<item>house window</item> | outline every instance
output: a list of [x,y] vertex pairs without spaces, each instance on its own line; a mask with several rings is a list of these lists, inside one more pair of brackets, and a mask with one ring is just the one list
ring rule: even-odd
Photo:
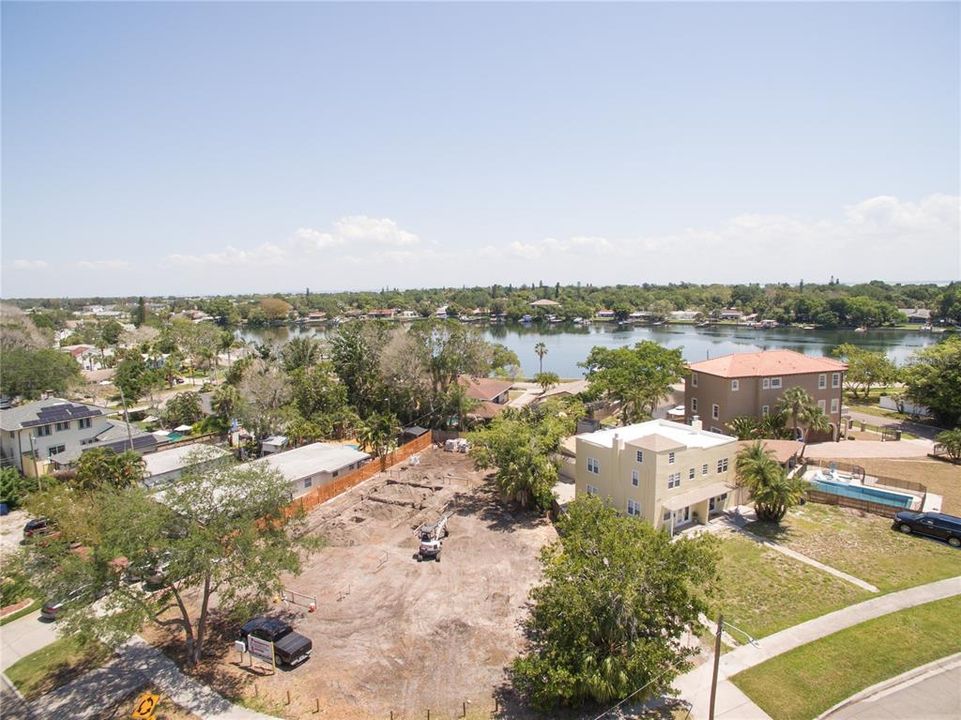
[[818,401],[818,406],[819,408],[823,413],[826,409],[826,401],[823,399],[819,400]]
[[594,496],[598,495],[598,487],[590,484],[587,484],[586,491],[589,496]]
[[37,427],[36,435],[39,437],[47,436],[51,435],[52,430],[50,425],[45,425]]
[[731,381],[731,391],[736,393],[739,389],[739,380],[735,379]]
[[675,452],[669,452],[668,455],[668,464],[672,464],[675,462],[675,458],[676,458]]
[[688,475],[690,480],[691,480],[695,479],[696,473],[696,469],[693,467],[689,469],[689,473]]
[[768,378],[763,378],[762,381],[762,389],[766,390],[771,388],[770,387],[770,379]]
[[717,461],[717,473],[722,473],[728,470],[729,463],[728,458],[723,458]]
[[839,400],[836,398],[831,398],[831,413],[836,415],[839,411]]
[[691,401],[691,408],[692,412],[697,412],[698,408],[698,403],[697,398],[692,398]]
[[48,457],[65,451],[65,445],[59,445],[57,446],[53,446],[48,449]]
[[304,488],[310,488],[312,485],[312,478],[306,478],[304,481]]
[[782,387],[782,381],[780,377],[771,378],[770,385],[772,389],[778,389]]
[[15,434],[15,432],[10,430],[8,434],[10,438],[14,438]]
[[767,405],[763,405],[762,408],[762,416],[768,416],[770,411],[769,406]]
[[70,426],[69,420],[64,422],[59,422],[55,423],[55,430],[58,432],[69,430]]
[[642,463],[643,461],[643,451],[637,449],[636,454],[636,462],[638,463]]
[[679,486],[681,482],[681,475],[678,471],[677,473],[673,473],[668,476],[668,482],[667,486],[669,489],[674,488]]
[[692,387],[698,387],[698,375],[696,372],[691,374],[691,383]]
[[718,419],[719,417],[719,405],[717,404],[713,404],[712,407],[712,418],[714,419]]
[[631,482],[634,487],[639,486],[639,474],[637,470],[632,470],[631,475]]
[[836,373],[832,373],[832,388],[840,388],[840,373],[834,372]]
[[632,499],[627,499],[627,514],[630,516],[640,516],[640,503]]
[[78,421],[78,429],[87,429],[91,427],[92,423],[92,418],[83,418]]
[[332,477],[338,477],[340,470],[336,470],[332,472]]
[[818,379],[818,389],[825,389],[827,386],[826,374],[819,374]]
[[668,523],[671,519],[671,513],[672,512],[668,511],[664,513],[663,517],[663,521]]
[[709,465],[706,463],[702,465],[702,475],[707,475],[709,471]]
[[589,473],[595,474],[599,474],[599,463],[597,459],[588,456],[587,461],[587,469]]

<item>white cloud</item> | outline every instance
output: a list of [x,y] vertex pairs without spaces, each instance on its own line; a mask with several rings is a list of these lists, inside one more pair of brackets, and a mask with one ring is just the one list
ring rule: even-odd
[[49,264],[43,260],[35,260],[19,259],[12,262],[12,267],[19,270],[43,270],[48,268]]
[[96,271],[107,270],[116,270],[125,269],[130,267],[130,262],[123,260],[83,260],[76,263],[77,268],[85,270],[92,270]]
[[283,264],[287,257],[287,249],[272,243],[265,243],[249,251],[228,246],[222,251],[197,255],[185,254],[172,254],[167,257],[167,262],[172,265],[180,267],[231,267],[274,266]]
[[334,225],[335,233],[346,242],[352,243],[398,246],[409,246],[418,244],[421,240],[417,235],[399,228],[395,221],[388,218],[373,218],[363,215],[342,217]]
[[300,228],[294,234],[293,241],[293,245],[299,249],[306,251],[315,251],[343,244],[344,238],[328,233],[309,228]]

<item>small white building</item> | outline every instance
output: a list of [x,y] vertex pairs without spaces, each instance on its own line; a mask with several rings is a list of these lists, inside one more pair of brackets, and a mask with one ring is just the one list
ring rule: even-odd
[[146,467],[144,483],[147,487],[155,487],[179,479],[184,472],[189,469],[201,469],[212,464],[223,461],[230,456],[230,452],[215,445],[199,444],[190,444],[143,455]]
[[280,452],[284,450],[287,446],[288,442],[288,436],[278,435],[276,436],[271,436],[263,440],[261,446],[261,450],[264,455]]
[[313,487],[322,486],[347,473],[358,468],[367,462],[371,456],[349,445],[322,443],[314,443],[291,450],[272,454],[251,462],[255,464],[263,464],[280,472],[289,483],[292,496],[297,497],[303,495]]

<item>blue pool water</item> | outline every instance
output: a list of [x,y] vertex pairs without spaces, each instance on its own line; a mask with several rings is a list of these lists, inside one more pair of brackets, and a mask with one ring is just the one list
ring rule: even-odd
[[823,492],[887,505],[900,508],[910,508],[914,498],[910,496],[869,487],[854,485],[826,480],[818,480],[811,483],[814,489]]

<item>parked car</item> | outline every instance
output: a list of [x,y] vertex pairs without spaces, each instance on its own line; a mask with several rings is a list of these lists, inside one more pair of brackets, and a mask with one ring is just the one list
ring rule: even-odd
[[961,548],[961,518],[943,513],[900,511],[895,516],[894,527],[906,534],[915,533],[943,540],[953,547]]
[[56,620],[63,609],[67,605],[85,601],[90,602],[103,596],[104,592],[92,593],[90,585],[83,585],[68,591],[62,596],[49,599],[43,605],[40,612],[40,619],[51,621]]
[[52,521],[44,517],[33,519],[27,522],[23,530],[24,541],[28,541],[32,539],[52,535],[57,532],[56,527]]
[[255,617],[243,625],[238,638],[246,642],[250,636],[274,643],[275,658],[278,664],[291,666],[295,666],[307,660],[312,652],[312,640],[294,631],[290,625],[279,618],[261,617]]

